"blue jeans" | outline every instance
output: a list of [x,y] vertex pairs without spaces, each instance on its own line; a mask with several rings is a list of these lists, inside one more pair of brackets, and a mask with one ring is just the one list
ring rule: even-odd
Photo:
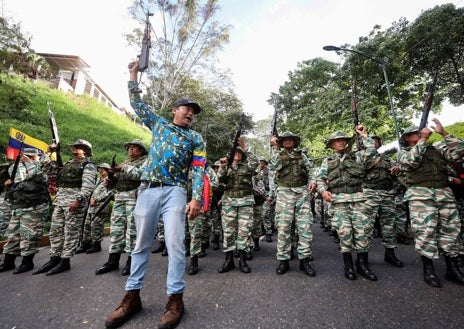
[[185,286],[185,282],[184,277],[186,262],[184,241],[185,237],[185,231],[186,189],[175,186],[163,186],[165,187],[151,188],[140,190],[134,212],[137,234],[135,247],[132,253],[131,272],[127,280],[125,290],[134,290],[143,288],[143,281],[149,257],[151,253],[151,248],[159,217],[162,217],[164,222],[165,237],[165,241],[168,253],[167,294],[169,295],[183,293]]

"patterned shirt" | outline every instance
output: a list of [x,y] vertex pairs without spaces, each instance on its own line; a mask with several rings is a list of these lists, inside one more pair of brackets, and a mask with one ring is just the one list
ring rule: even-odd
[[186,127],[180,127],[158,115],[141,100],[140,93],[133,92],[137,85],[135,81],[128,81],[131,105],[139,118],[152,130],[152,141],[149,152],[147,165],[142,175],[141,180],[152,182],[160,182],[164,184],[178,186],[187,189],[189,167],[192,167],[192,178],[193,182],[192,191],[192,198],[200,201],[202,196],[204,167],[206,162],[206,154],[205,147],[202,136],[197,132]]

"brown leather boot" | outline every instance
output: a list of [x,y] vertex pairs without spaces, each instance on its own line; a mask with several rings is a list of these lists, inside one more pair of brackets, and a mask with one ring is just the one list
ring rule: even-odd
[[121,303],[107,318],[105,325],[108,328],[118,328],[123,324],[132,316],[141,310],[142,306],[139,294],[141,290],[131,290],[127,291]]
[[170,295],[164,312],[158,324],[158,329],[168,329],[175,328],[180,322],[184,312],[183,293],[179,293],[181,294],[176,294]]

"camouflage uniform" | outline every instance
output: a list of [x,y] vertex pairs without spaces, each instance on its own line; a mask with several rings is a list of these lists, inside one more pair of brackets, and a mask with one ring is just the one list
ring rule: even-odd
[[[47,176],[42,170],[40,162],[38,161],[19,162],[13,185],[8,193],[11,204],[11,217],[7,231],[7,242],[4,246],[5,264],[8,258],[12,258],[13,262],[15,257],[20,255],[23,256],[22,264],[13,272],[16,274],[32,270],[34,266],[32,260],[34,256],[38,251],[39,243],[43,234],[43,225],[48,215],[49,207],[49,197],[47,189]],[[38,152],[34,149],[26,148],[23,153],[26,155],[34,155],[38,157]],[[10,167],[10,176],[13,169],[14,165]],[[9,268],[14,268],[14,265]]]
[[[33,274],[48,272],[47,275],[56,274],[70,269],[70,259],[74,254],[78,246],[80,232],[81,232],[86,210],[88,206],[88,200],[94,188],[97,177],[97,173],[96,166],[88,159],[92,155],[91,144],[84,140],[80,139],[70,146],[85,149],[84,156],[81,158],[75,157],[65,163],[58,173],[57,180],[58,191],[55,199],[53,203],[54,208],[52,216],[49,236],[51,245],[49,254],[52,259]],[[78,208],[74,211],[69,210],[70,206],[76,201],[80,202]]]
[[[219,244],[222,233],[222,222],[221,218],[222,206],[222,201],[221,201],[224,191],[224,184],[220,184],[217,178],[216,179],[217,174],[216,170],[210,171],[212,195],[210,210],[210,214],[212,229],[213,239],[212,237],[213,249],[215,250],[219,249]],[[219,168],[221,162],[216,161],[213,167]]]
[[[341,153],[336,153],[324,159],[320,167],[317,177],[317,189],[321,195],[326,191],[331,193],[333,201],[331,205],[331,209],[333,216],[331,224],[337,231],[340,242],[340,251],[343,255],[346,278],[352,280],[356,279],[351,252],[355,251],[357,255],[358,272],[371,280],[378,280],[368,267],[368,252],[374,223],[368,215],[368,209],[365,203],[366,199],[361,186],[366,169],[371,166],[376,152],[373,139],[363,135],[365,150],[352,153],[346,150]],[[347,137],[343,132],[334,132],[326,143],[330,148],[333,142],[340,140],[351,141],[351,137]]]
[[[362,184],[363,190],[366,197],[366,204],[370,213],[369,216],[373,222],[378,219],[381,227],[383,240],[382,243],[385,248],[385,261],[397,267],[404,267],[403,263],[397,259],[393,249],[397,247],[396,237],[395,216],[395,185],[396,177],[391,173],[391,169],[395,167],[395,163],[388,155],[377,153],[373,166],[368,170]],[[380,138],[377,136],[370,136],[378,141],[376,146],[380,147]]]
[[257,175],[252,177],[253,186],[253,190],[254,198],[255,202],[253,206],[253,225],[252,230],[249,241],[249,248],[256,251],[260,251],[259,240],[260,236],[263,235],[262,229],[263,221],[263,203],[267,198],[267,194],[264,183],[261,176]]
[[252,189],[252,179],[258,160],[254,154],[250,152],[244,152],[239,146],[236,152],[241,152],[243,156],[241,162],[237,163],[233,163],[229,166],[220,166],[217,177],[220,183],[226,184],[224,194],[222,198],[222,208],[223,250],[226,254],[226,262],[219,270],[220,273],[226,272],[233,268],[233,252],[237,249],[240,255],[240,268],[245,274],[250,271],[246,263],[246,253],[250,251],[248,242],[250,237],[253,225],[253,209],[254,199]]
[[0,163],[0,236],[4,236],[11,216],[11,211],[10,204],[5,194],[5,189],[4,182],[9,178],[8,169],[10,167],[11,163],[4,154],[1,154]]
[[[275,218],[278,234],[277,251],[276,256],[280,263],[276,271],[278,275],[286,273],[289,268],[289,261],[291,257],[293,225],[294,233],[298,236],[297,249],[298,257],[300,261],[300,269],[304,271],[312,277],[316,274],[309,264],[309,262],[312,258],[312,244],[313,234],[311,228],[313,222],[313,218],[310,201],[311,196],[309,189],[310,183],[315,185],[315,179],[311,176],[312,168],[311,164],[307,157],[302,151],[297,149],[301,139],[296,135],[289,132],[285,132],[278,138],[280,149],[276,146],[272,146],[272,156],[269,167],[274,176],[270,183],[275,185],[270,186],[271,197],[276,199]],[[294,148],[290,152],[281,147],[285,139],[290,139],[294,140]]]
[[[401,150],[398,159],[402,172],[400,177],[401,181],[407,188],[404,198],[409,204],[411,223],[415,236],[415,249],[421,256],[424,266],[424,281],[432,287],[442,287],[434,271],[432,259],[439,257],[439,252],[444,255],[447,266],[446,279],[464,284],[464,276],[457,265],[457,257],[460,250],[458,239],[461,229],[461,225],[455,199],[452,191],[449,186],[447,161],[460,160],[464,154],[464,141],[449,134],[444,137],[446,148],[439,148],[429,145],[421,138],[414,146],[407,146]],[[408,127],[402,135],[403,139],[419,132],[418,127]]]
[[110,271],[118,268],[119,261],[121,253],[128,252],[128,257],[125,266],[121,272],[122,275],[130,275],[131,255],[134,248],[136,239],[136,226],[134,216],[134,210],[136,203],[138,188],[141,182],[141,176],[147,164],[147,151],[142,141],[137,139],[125,144],[126,151],[132,145],[138,146],[141,152],[139,156],[126,159],[122,164],[118,165],[119,171],[114,173],[113,182],[114,180],[114,201],[110,219],[110,236],[109,257],[107,262],[95,272],[97,275],[106,273]]

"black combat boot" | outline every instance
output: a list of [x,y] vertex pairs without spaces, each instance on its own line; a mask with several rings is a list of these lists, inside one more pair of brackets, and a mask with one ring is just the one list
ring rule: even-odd
[[442,286],[440,281],[435,273],[432,259],[429,258],[425,256],[421,256],[421,259],[423,263],[424,280],[429,286],[434,287],[441,288]]
[[[245,251],[246,260],[250,260],[249,261],[253,260],[253,255],[251,251]],[[241,257],[241,253],[239,252],[238,251],[239,257],[239,258]]]
[[165,243],[164,241],[160,241],[158,247],[152,249],[151,252],[154,253],[159,253],[164,251],[166,247]]
[[190,266],[188,272],[189,275],[194,275],[198,273],[198,256],[195,255],[191,257],[191,261]]
[[398,268],[404,267],[404,265],[396,256],[394,250],[394,248],[386,248],[385,250],[384,261],[396,267],[400,267]]
[[272,235],[273,234],[266,234],[266,242],[271,243],[269,242],[273,242]]
[[46,273],[47,276],[57,274],[66,271],[70,270],[70,258],[61,258],[60,262],[54,267]]
[[217,250],[220,249],[220,236],[216,234],[214,234],[213,237],[212,241],[213,247],[212,245],[213,250]]
[[455,257],[445,256],[446,267],[446,271],[445,278],[446,280],[460,284],[464,284],[464,274],[460,271],[457,260],[458,260],[458,257]]
[[[162,252],[161,255],[164,257],[168,256],[168,251],[167,247],[165,247]],[[185,249],[188,250],[185,252],[189,253],[189,248]]]
[[333,232],[333,239],[334,243],[338,243],[336,244],[340,243],[340,240],[338,234],[336,230],[332,230]]
[[110,253],[109,256],[108,260],[103,266],[96,270],[95,274],[98,275],[106,273],[112,271],[117,270],[119,267],[119,262],[121,254],[122,253]]
[[47,272],[56,266],[60,262],[61,258],[58,256],[52,256],[49,261],[36,271],[32,273],[34,275],[43,273]]
[[224,273],[229,271],[235,268],[234,259],[234,251],[228,251],[224,254],[226,254],[226,258],[225,262],[218,270],[219,273]]
[[260,251],[259,238],[255,238],[257,239],[253,239],[254,245],[254,251]]
[[281,260],[279,263],[279,265],[276,270],[276,272],[278,275],[282,275],[286,273],[289,269],[289,261],[287,260]]
[[316,274],[314,270],[311,266],[309,262],[309,258],[304,258],[306,259],[301,259],[300,262],[299,267],[300,265],[300,270],[304,272],[307,275],[311,277],[314,277]]
[[2,265],[0,265],[0,272],[4,272],[15,269],[15,260],[17,256],[18,255],[9,254],[5,254],[5,256],[4,261]]
[[102,250],[101,246],[101,242],[99,241],[97,241],[93,243],[92,244],[91,248],[86,251],[87,255],[88,254],[99,252]]
[[250,273],[251,271],[251,270],[247,264],[247,262],[246,262],[248,257],[247,256],[248,252],[247,252],[244,250],[240,250],[240,254],[239,267],[240,271],[244,273]]
[[369,280],[373,281],[377,281],[377,278],[375,274],[369,269],[368,264],[368,255],[367,251],[362,253],[358,253],[357,255],[357,259],[356,264],[357,273],[360,274]]
[[344,266],[344,270],[345,278],[349,279],[350,280],[356,280],[357,278],[354,268],[353,260],[351,252],[347,252],[343,253]]
[[32,270],[34,267],[33,259],[35,255],[36,254],[31,254],[33,255],[23,256],[22,261],[20,266],[13,271],[13,274],[18,274]]
[[131,256],[128,256],[126,263],[124,267],[121,271],[121,275],[124,276],[130,275],[131,265]]
[[90,249],[92,246],[91,242],[90,241],[88,242],[82,242],[78,247],[75,252],[75,254],[87,253],[85,252]]

